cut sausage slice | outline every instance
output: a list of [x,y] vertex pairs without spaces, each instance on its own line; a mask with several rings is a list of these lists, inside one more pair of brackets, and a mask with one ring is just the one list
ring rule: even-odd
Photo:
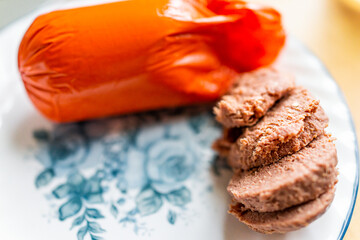
[[236,217],[242,222],[252,229],[259,232],[268,234],[275,233],[285,233],[291,231],[297,230],[301,228],[306,226],[315,220],[323,214],[331,203],[334,197],[334,187],[316,199],[300,205],[292,207],[282,211],[262,213],[254,211],[248,210],[244,210],[243,205],[239,203],[234,204],[230,206],[229,212]]
[[274,104],[278,100],[294,88],[295,84],[294,78],[289,74],[283,73],[273,68],[264,68],[248,73],[242,74],[228,95],[223,96],[222,98],[214,109],[214,111],[217,120],[224,126],[229,128],[254,125]]
[[232,145],[229,153],[228,162],[230,166],[246,170],[252,168],[270,164],[277,161],[287,155],[295,153],[307,145],[315,138],[324,133],[324,129],[328,124],[328,119],[323,110],[319,105],[319,101],[314,99],[308,91],[301,87],[296,87],[289,95],[285,97],[276,105],[254,126],[245,129],[236,142]]
[[286,156],[279,161],[271,165],[236,174],[232,178],[227,189],[229,193],[235,201],[240,203],[247,209],[260,212],[270,212],[283,210],[292,206],[300,204],[316,198],[325,192],[337,182],[337,158],[336,149],[331,137],[328,135],[321,135],[304,148],[292,155]]

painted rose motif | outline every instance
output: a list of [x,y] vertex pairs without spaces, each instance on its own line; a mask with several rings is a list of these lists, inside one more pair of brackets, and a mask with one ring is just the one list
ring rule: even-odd
[[90,146],[87,136],[83,130],[82,125],[78,124],[65,124],[56,126],[51,133],[49,131],[41,129],[34,132],[34,137],[42,146],[36,154],[37,158],[46,168],[44,171],[39,174],[36,180],[36,186],[41,187],[46,185],[53,179],[57,172],[63,172],[67,170],[70,170],[84,162],[88,155]]
[[168,139],[166,140],[159,141],[150,148],[148,154],[148,160],[146,166],[147,173],[152,187],[159,193],[166,193],[181,188],[185,180],[189,178],[194,171],[195,168],[196,154],[186,142],[179,140]]
[[104,169],[106,179],[110,180],[117,177],[119,175],[125,173],[127,165],[127,155],[129,147],[128,137],[125,135],[120,135],[104,140],[102,144],[103,149],[104,163]]
[[[61,203],[56,210],[59,220],[66,221],[73,218],[71,228],[77,228],[77,234],[78,240],[83,240],[87,235],[91,239],[101,239],[100,234],[105,231],[96,220],[107,216],[102,214],[104,207],[108,208],[111,215],[120,223],[132,226],[136,233],[144,226],[139,223],[143,217],[158,213],[160,209],[165,208],[167,213],[165,217],[169,224],[175,224],[178,218],[178,212],[185,211],[184,207],[191,203],[192,195],[189,182],[194,181],[194,177],[201,169],[198,164],[204,159],[211,159],[209,155],[211,142],[220,135],[220,130],[207,110],[198,110],[190,108],[147,113],[74,124],[56,125],[52,131],[42,130],[35,130],[34,137],[38,143],[41,150],[36,153],[36,157],[44,166],[44,170],[37,176],[35,183],[38,188],[45,188],[58,177],[62,179],[51,192],[51,197]],[[117,200],[110,196],[120,196]]]
[[71,124],[73,125],[59,125],[55,130],[53,136],[54,137],[50,139],[49,144],[48,153],[53,165],[55,165],[58,167],[73,167],[83,162],[87,156],[89,150],[88,143],[86,135],[82,132],[82,128],[77,125]]

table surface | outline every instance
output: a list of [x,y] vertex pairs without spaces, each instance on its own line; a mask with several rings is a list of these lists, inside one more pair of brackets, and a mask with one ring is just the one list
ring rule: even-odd
[[[357,135],[360,136],[360,106],[359,102],[360,78],[360,12],[356,12],[345,5],[339,0],[263,0],[255,2],[263,2],[271,5],[282,11],[284,23],[288,32],[294,35],[302,41],[322,60],[338,83],[344,93],[352,113],[357,129]],[[347,240],[355,240],[360,239],[360,207],[359,203],[360,195],[358,195],[358,199],[350,225],[344,239]]]
[[[357,135],[360,136],[360,104],[358,104],[358,92],[360,89],[360,12],[356,12],[346,6],[338,0],[251,0],[254,2],[262,2],[275,7],[282,12],[285,26],[288,32],[294,35],[306,44],[324,63],[339,84],[345,95],[352,113],[357,129]],[[344,240],[355,240],[360,239],[360,228],[356,226],[360,225],[360,207],[358,202],[355,208],[351,223],[345,236]],[[18,0],[13,3],[19,3],[20,0]],[[43,0],[35,0],[40,2]]]

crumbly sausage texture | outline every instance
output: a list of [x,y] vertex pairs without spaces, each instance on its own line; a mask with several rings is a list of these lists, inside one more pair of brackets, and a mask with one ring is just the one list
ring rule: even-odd
[[216,116],[216,120],[226,127],[229,128],[247,126],[252,126],[273,106],[275,102],[285,95],[294,88],[295,84],[294,79],[291,75],[279,71],[270,67],[269,68],[265,68],[251,72],[242,74],[236,82],[233,87],[227,95],[223,96],[214,109],[214,112]]
[[328,119],[323,110],[319,105],[319,101],[314,98],[307,90],[301,87],[296,87],[290,94],[285,97],[275,106],[254,126],[245,129],[234,144],[232,144],[229,154],[228,162],[231,167],[247,170],[251,168],[270,164],[289,154],[293,154],[301,149],[311,142],[316,137],[324,133],[324,129],[328,124]]
[[233,200],[229,212],[252,229],[262,233],[283,233],[296,230],[306,226],[324,213],[333,200],[338,171],[336,167],[337,163],[337,152],[331,136],[325,132],[328,122],[328,118],[316,99],[304,88],[293,85],[292,79],[273,69],[269,68],[245,74],[228,94],[221,99],[214,110],[217,120],[225,126],[223,136],[214,142],[213,147],[219,154],[233,168],[234,174],[227,189]]
[[305,147],[296,153],[282,158],[280,161],[270,165],[248,171],[242,172],[233,176],[228,186],[227,190],[234,200],[244,205],[244,207],[253,211],[264,212],[270,212],[282,210],[314,199],[318,197],[332,187],[337,181],[337,169],[336,171],[337,159],[336,148],[329,135],[322,135]]
[[331,203],[334,197],[335,188],[331,189],[314,200],[290,208],[282,211],[270,212],[262,213],[254,211],[249,210],[245,210],[241,204],[237,203],[230,205],[229,213],[235,216],[242,222],[252,229],[258,232],[267,234],[276,233],[285,233],[290,231],[294,231],[299,229],[305,227],[319,217],[324,213]]

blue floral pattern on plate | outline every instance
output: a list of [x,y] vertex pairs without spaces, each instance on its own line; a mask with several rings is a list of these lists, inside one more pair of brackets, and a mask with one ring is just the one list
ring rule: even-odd
[[[101,234],[106,231],[100,224],[100,220],[106,217],[105,210],[116,220],[124,226],[132,225],[135,234],[146,227],[139,219],[157,213],[162,207],[167,209],[166,221],[170,224],[176,224],[179,211],[186,211],[186,206],[192,201],[191,182],[197,181],[196,176],[199,171],[209,171],[202,168],[200,163],[205,153],[210,151],[214,160],[215,154],[210,150],[212,141],[220,135],[220,130],[208,108],[202,107],[192,107],[173,110],[159,111],[93,121],[69,124],[56,125],[50,130],[41,129],[34,131],[33,136],[37,140],[39,147],[35,155],[45,168],[35,179],[36,188],[50,188],[49,201],[55,202],[59,221],[72,220],[71,229],[77,228],[77,239],[82,240],[87,235],[93,240],[102,239]],[[206,160],[210,166],[210,161]]]

